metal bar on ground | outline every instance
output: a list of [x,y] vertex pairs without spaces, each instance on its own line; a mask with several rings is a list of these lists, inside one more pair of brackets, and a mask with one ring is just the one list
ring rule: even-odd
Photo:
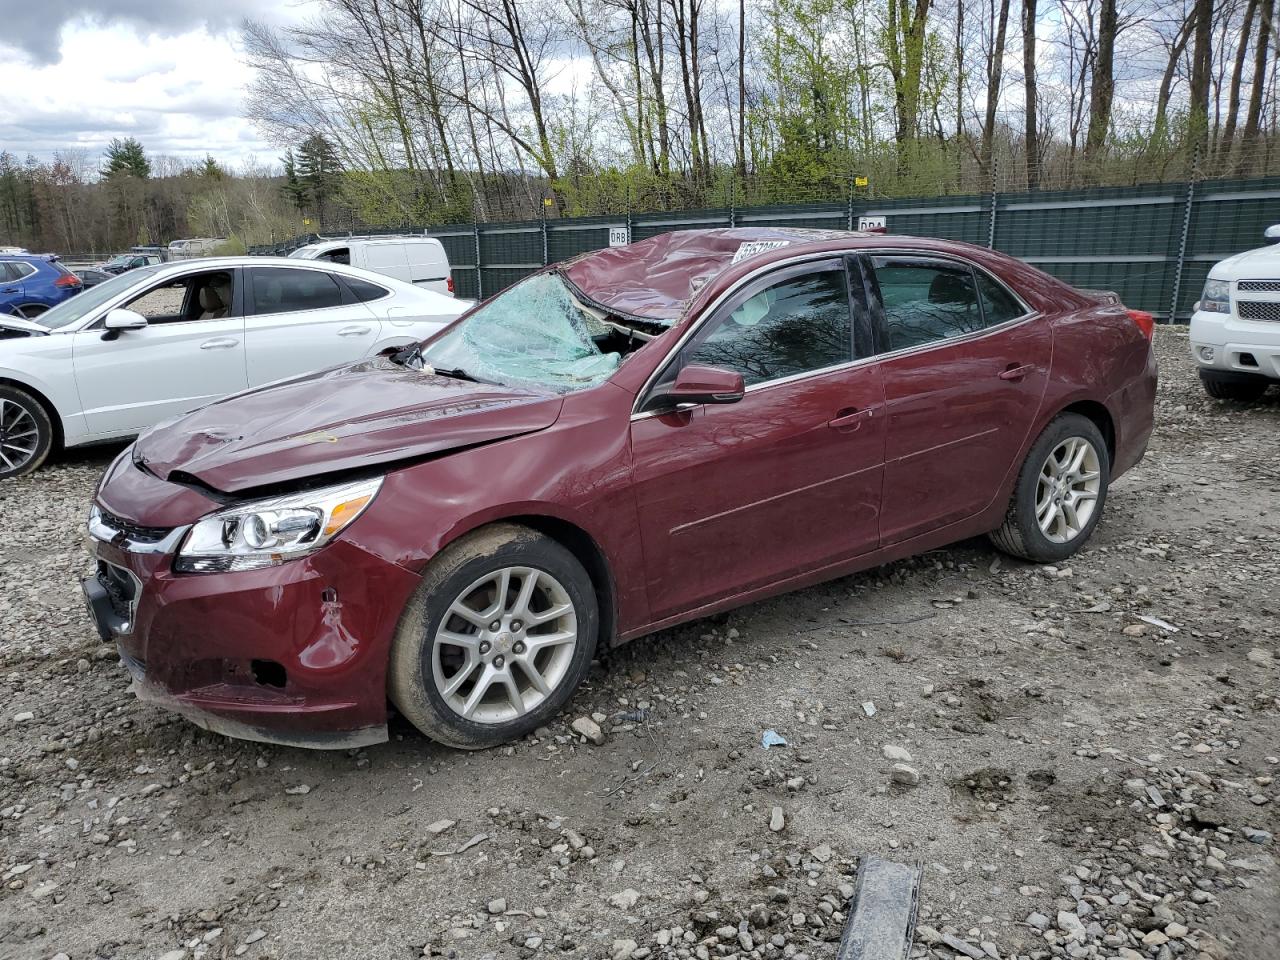
[[856,884],[845,927],[836,955],[837,960],[907,960],[911,950],[918,910],[922,868],[919,863],[903,864],[865,855],[860,860]]

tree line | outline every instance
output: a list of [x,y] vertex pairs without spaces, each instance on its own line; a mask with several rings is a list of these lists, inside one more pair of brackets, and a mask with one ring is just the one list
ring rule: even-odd
[[311,22],[282,30],[246,22],[243,35],[255,76],[246,109],[262,130],[282,143],[322,134],[348,171],[348,196],[364,219],[387,222],[531,216],[550,206],[553,215],[839,197],[865,180],[872,195],[898,196],[1121,184],[1162,178],[1261,174],[1277,169],[1277,0],[645,0],[319,0],[324,11]]
[[646,0],[319,0],[316,18],[282,30],[246,20],[242,33],[252,76],[245,112],[283,152],[280,159],[229,170],[216,163],[149,155],[136,140],[114,140],[100,161],[74,149],[44,161],[0,152],[0,241],[67,251],[109,250],[191,236],[227,237],[230,250],[309,231],[755,204],[1129,184],[1155,180],[1280,174],[1278,0]]

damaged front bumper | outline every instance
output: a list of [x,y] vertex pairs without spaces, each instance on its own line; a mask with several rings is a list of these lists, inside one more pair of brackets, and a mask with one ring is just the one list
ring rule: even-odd
[[87,607],[102,640],[116,644],[139,699],[179,714],[203,728],[235,738],[308,748],[351,748],[387,740],[386,669],[391,641],[400,612],[420,581],[416,575],[349,542],[339,539],[312,555],[260,570],[210,574],[174,573],[172,550],[154,548],[91,530],[91,546],[98,568],[83,584]]

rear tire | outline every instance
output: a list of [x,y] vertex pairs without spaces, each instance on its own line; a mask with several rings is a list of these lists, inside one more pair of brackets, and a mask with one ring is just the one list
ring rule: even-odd
[[1248,378],[1235,377],[1225,378],[1203,370],[1200,375],[1205,392],[1210,398],[1242,402],[1252,402],[1262,398],[1271,383],[1264,377]]
[[1066,412],[1052,420],[1032,446],[1019,473],[1003,525],[988,535],[994,545],[1006,553],[1035,562],[1055,562],[1069,558],[1088,540],[1102,515],[1109,484],[1110,460],[1106,442],[1095,423],[1082,415]]
[[597,600],[591,579],[576,557],[562,544],[526,527],[501,522],[477,531],[448,546],[427,567],[420,586],[402,614],[393,643],[388,674],[388,696],[404,716],[429,738],[458,749],[484,749],[525,736],[559,713],[588,671],[595,653],[599,630]]
[[17,314],[21,319],[32,320],[41,315],[48,310],[48,307],[38,304],[31,304],[15,308]]
[[54,431],[48,412],[34,396],[16,387],[0,386],[0,480],[22,476],[35,470],[45,461],[53,447]]

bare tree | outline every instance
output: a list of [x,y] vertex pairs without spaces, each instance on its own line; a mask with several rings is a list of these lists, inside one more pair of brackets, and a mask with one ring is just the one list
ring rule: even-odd
[[1036,57],[1037,53],[1037,0],[1023,0],[1022,28],[1024,80],[1024,133],[1026,157],[1025,161],[1026,183],[1029,190],[1039,189],[1040,168],[1040,148],[1037,109],[1038,94]]

